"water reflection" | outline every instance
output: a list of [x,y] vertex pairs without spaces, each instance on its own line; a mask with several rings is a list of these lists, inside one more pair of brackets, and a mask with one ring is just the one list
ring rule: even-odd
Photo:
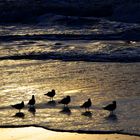
[[36,110],[35,106],[31,106],[33,107],[29,107],[28,110],[31,114],[32,113],[35,117]]
[[110,122],[117,122],[118,120],[117,115],[113,114],[109,114],[106,118],[105,116],[105,119]]
[[86,111],[84,112],[80,115],[86,116],[90,118],[92,118],[92,112],[90,111]]
[[15,117],[24,118],[25,114],[22,112],[18,112],[13,116]]
[[56,101],[54,99],[53,101],[49,101],[48,100],[47,105],[51,107],[55,107],[56,105]]
[[68,107],[63,107],[63,108],[60,112],[60,113],[68,115],[71,115],[71,109]]
[[[135,129],[135,133],[138,129],[139,122],[135,116],[138,116],[140,110],[139,107],[139,93],[140,89],[139,82],[139,73],[140,63],[133,64],[105,63],[100,63],[72,62],[48,61],[12,60],[5,60],[0,62],[0,78],[1,82],[0,91],[0,107],[5,109],[0,109],[0,124],[27,124],[32,123],[33,117],[30,113],[35,114],[35,123],[42,123],[51,127],[59,128],[78,129],[82,128],[82,123],[88,129],[98,129],[102,128],[104,130],[108,128],[113,129],[120,127],[126,129],[131,125]],[[81,102],[91,97],[93,101],[94,105],[100,105],[105,104],[109,102],[113,99],[118,101],[123,104],[118,106],[118,116],[114,117],[107,116],[106,118],[99,114],[104,114],[104,110],[98,110],[96,109],[92,110],[92,113],[85,113],[83,109],[83,116],[82,118],[79,106]],[[10,104],[20,103],[23,99],[26,104],[34,93],[37,101],[36,108],[37,110],[29,112],[25,109],[25,117],[24,121],[17,121],[17,118],[9,117],[14,111],[7,107]],[[69,94],[72,98],[69,112],[62,108],[62,106],[56,103],[61,99]],[[46,99],[43,94],[53,88],[55,88],[57,92],[56,100],[53,102],[46,102]],[[129,124],[124,124],[126,123],[129,115],[132,119],[129,119]],[[91,117],[91,116],[95,119],[89,119],[86,122],[87,117]],[[69,118],[67,124],[63,122]],[[69,117],[65,115],[72,115]],[[43,123],[48,121],[50,123]],[[119,121],[117,121],[119,115]],[[116,121],[117,123],[111,123]],[[9,71],[11,73],[9,76]],[[94,116],[92,116],[93,112]]]

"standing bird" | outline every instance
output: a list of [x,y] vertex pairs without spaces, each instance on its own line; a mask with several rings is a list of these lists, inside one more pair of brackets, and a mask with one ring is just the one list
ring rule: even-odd
[[62,100],[57,103],[62,104],[64,104],[64,108],[66,106],[68,106],[68,105],[71,101],[71,97],[70,96],[66,96],[66,97],[62,99]]
[[50,101],[53,101],[53,98],[56,94],[55,90],[53,88],[52,91],[47,92],[49,93],[43,94],[46,95],[49,97],[50,97]]
[[110,111],[111,114],[113,114],[113,112],[116,108],[117,106],[116,101],[113,101],[112,104],[106,105],[108,106],[103,107],[104,110]]
[[19,110],[19,114],[20,112],[20,111],[23,107],[24,109],[24,102],[22,101],[23,102],[13,105],[11,105],[12,107]]
[[89,108],[91,107],[92,103],[90,97],[86,102],[82,103],[84,104],[79,107],[84,108],[85,108],[85,112],[87,108],[89,112]]
[[28,104],[30,108],[33,107],[34,107],[36,101],[35,100],[35,96],[33,94],[32,97],[29,101]]

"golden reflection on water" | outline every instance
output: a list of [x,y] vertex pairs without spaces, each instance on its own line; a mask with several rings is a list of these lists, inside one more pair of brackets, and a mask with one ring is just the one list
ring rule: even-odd
[[[78,95],[86,94],[87,98],[93,95],[94,102],[97,103],[108,98],[108,100],[114,99],[123,96],[127,98],[128,96],[135,95],[137,96],[139,89],[139,81],[138,77],[139,73],[139,64],[110,64],[99,63],[73,62],[49,61],[45,61],[15,60],[17,61],[9,60],[5,60],[0,62],[1,63],[0,72],[1,77],[0,78],[1,83],[0,84],[0,90],[2,98],[0,98],[2,105],[8,100],[10,104],[11,103],[17,102],[14,100],[15,96],[18,102],[23,96],[26,101],[33,93],[41,100],[43,100],[43,94],[47,92],[52,89],[56,89],[57,93],[56,99],[60,99],[63,96],[69,94],[74,96],[74,94]],[[7,96],[9,98],[5,98],[3,95]],[[103,93],[104,97],[101,96]],[[83,95],[83,99],[85,98]]]
[[[138,130],[138,120],[133,120],[128,124],[126,120],[132,115],[137,116],[139,111],[139,102],[138,98],[140,89],[139,84],[139,69],[140,63],[131,64],[109,63],[70,62],[54,61],[20,60],[5,60],[0,62],[0,105],[0,123],[1,125],[10,124],[41,124],[41,125],[60,129],[70,129],[97,130],[110,130],[123,129],[128,127],[132,128],[134,132]],[[62,105],[55,104],[57,105],[52,108],[47,105],[49,99],[43,95],[52,89],[56,89],[56,98],[55,96],[56,103],[63,97],[67,95],[71,96],[72,100],[70,104],[71,114],[61,113]],[[111,121],[106,119],[108,112],[102,110],[101,107],[107,103],[111,102],[113,99],[118,101],[117,117],[120,118],[116,121]],[[21,100],[25,101],[26,108],[22,110],[25,114],[25,118],[21,121],[21,119],[12,117],[16,112],[16,110],[10,108],[10,105],[17,103],[23,101]],[[92,99],[93,105],[91,109],[92,113],[91,117],[82,115],[83,111],[79,106],[90,97]],[[35,95],[37,112],[34,117],[27,109],[27,104],[29,100],[33,94]],[[132,124],[137,126],[132,127]],[[125,98],[127,100],[124,102]]]

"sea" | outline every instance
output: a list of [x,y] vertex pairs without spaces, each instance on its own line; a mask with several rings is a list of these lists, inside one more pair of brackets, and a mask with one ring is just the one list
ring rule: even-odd
[[[92,21],[84,22],[80,18],[66,17],[69,22],[65,21],[63,16],[54,16],[52,21],[39,22],[38,24],[1,24],[0,27],[0,127],[13,126],[36,125],[52,129],[71,131],[70,130],[78,131],[76,130],[106,132],[120,132],[135,135],[140,135],[140,41],[134,39],[138,37],[133,35],[133,41],[122,35],[125,31],[125,35],[130,34],[140,28],[140,24],[113,21],[102,18],[93,18]],[[11,105],[19,103],[24,100],[25,106],[21,111],[25,116],[22,118],[14,115],[19,111],[11,107]],[[71,101],[69,104],[69,111],[63,111],[63,104],[58,104],[59,101],[68,95],[71,96]],[[102,108],[115,100],[117,103],[117,107],[112,117],[109,112]],[[27,104],[33,94],[35,95],[36,103],[34,112],[28,110]],[[55,88],[56,94],[53,104],[50,104],[50,98],[43,95]],[[79,107],[90,98],[92,103],[89,113]]]

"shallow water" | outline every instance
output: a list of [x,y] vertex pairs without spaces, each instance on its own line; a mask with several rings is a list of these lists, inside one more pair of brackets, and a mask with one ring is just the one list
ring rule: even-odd
[[[9,41],[9,42],[4,41],[0,42],[0,59],[0,69],[0,126],[12,125],[37,124],[48,128],[68,130],[95,130],[100,131],[104,130],[109,131],[118,131],[120,130],[127,133],[136,134],[140,134],[140,92],[140,78],[140,65],[139,61],[136,63],[130,62],[132,63],[115,63],[113,58],[125,58],[127,62],[131,57],[140,58],[140,42],[113,41],[75,40],[64,41],[32,40],[28,40]],[[27,27],[23,26],[20,30],[19,26],[2,26],[0,34],[5,35],[37,34],[46,34],[47,29],[38,27]],[[18,111],[9,106],[20,102],[25,101],[26,107],[21,111],[25,114],[25,118],[13,117]],[[103,110],[102,107],[112,102],[113,100],[117,100],[117,108],[114,116],[110,117],[108,112]],[[70,112],[61,111],[64,107],[57,102],[66,95],[70,95],[72,102],[69,104]],[[82,34],[91,33],[91,28],[87,30],[87,32],[74,29],[61,28],[60,32],[56,28],[52,27],[56,34],[63,33],[77,33],[75,31]],[[85,111],[79,107],[86,99],[91,98],[93,104],[91,108],[91,113],[85,113]],[[35,95],[36,101],[36,112],[32,113],[28,111],[27,104],[32,95]],[[52,89],[56,89],[55,104],[49,104],[50,99],[43,95]],[[113,22],[109,24],[103,24],[103,27],[97,29],[101,29],[102,33],[104,32],[106,28],[112,25],[107,31],[112,32],[114,28],[117,28],[117,23]],[[31,56],[35,54],[42,56],[44,53],[47,59],[39,58],[39,59],[35,57],[31,59],[28,57],[25,59],[19,57],[22,56]],[[110,58],[110,63],[106,62],[91,62],[98,56],[99,60]],[[120,30],[124,30],[131,27],[124,24]],[[10,56],[15,56],[19,59],[5,58]],[[54,33],[50,28],[49,33]]]
[[[139,63],[110,63],[76,62],[49,61],[25,60],[3,60],[5,61],[0,61],[1,65],[0,72],[1,77],[0,78],[1,83],[0,90],[0,109],[0,125],[12,125],[33,124],[37,124],[45,126],[51,128],[66,129],[99,130],[124,130],[124,132],[136,133],[140,133],[139,127],[140,107],[140,102],[139,93],[140,89],[139,85],[140,65]],[[30,98],[33,93],[36,98],[36,111],[35,115],[27,111],[27,108],[24,109],[25,117],[24,119],[13,117],[17,111],[10,107],[10,105],[20,102],[22,99],[26,104]],[[116,111],[116,116],[112,117],[108,117],[109,113],[101,109],[101,107],[111,102],[113,100],[117,100],[118,107]],[[60,99],[67,95],[71,95],[72,100],[69,106],[71,110],[71,113],[67,112],[61,112],[62,106],[57,104]],[[80,105],[88,98],[92,98],[93,105],[91,111],[92,114],[83,114],[84,110],[80,109],[79,105]],[[56,101],[56,106],[51,106],[46,103],[50,100],[43,95],[50,90],[55,89],[57,94],[55,98]]]

